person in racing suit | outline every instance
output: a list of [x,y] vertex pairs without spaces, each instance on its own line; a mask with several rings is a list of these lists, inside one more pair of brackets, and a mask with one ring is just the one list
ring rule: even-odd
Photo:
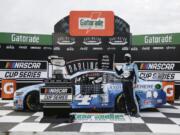
[[127,53],[124,56],[124,58],[125,64],[123,64],[121,69],[119,71],[116,66],[115,69],[115,70],[117,74],[122,76],[123,89],[125,100],[126,111],[128,115],[130,114],[132,116],[137,116],[137,117],[139,116],[138,112],[139,114],[139,109],[137,101],[134,90],[132,89],[137,85],[135,84],[139,81],[138,78],[138,69],[136,64],[131,62],[131,54]]

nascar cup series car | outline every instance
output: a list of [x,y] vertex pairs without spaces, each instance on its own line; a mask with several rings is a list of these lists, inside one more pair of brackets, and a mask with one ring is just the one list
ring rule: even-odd
[[24,110],[37,111],[41,110],[41,106],[39,100],[39,92],[41,88],[42,87],[46,84],[43,83],[42,84],[38,84],[24,87],[19,89],[15,91],[14,96],[14,109],[17,110]]
[[[30,109],[31,110],[38,110],[39,106],[40,106],[39,101],[39,93],[40,95],[40,101],[43,107],[44,115],[51,115],[52,112],[58,113],[67,112],[64,110],[68,109],[68,111],[91,110],[89,111],[99,110],[103,110],[108,109],[108,110],[121,112],[125,110],[122,82],[120,77],[113,71],[92,70],[90,71],[82,71],[75,74],[68,78],[68,81],[64,81],[60,82],[56,80],[50,82],[46,82],[46,85],[44,84],[33,85],[33,86],[23,88],[16,91],[14,101],[15,109],[18,110]],[[145,81],[140,79],[135,89],[135,94],[138,101],[139,107],[141,109],[150,108],[154,108],[166,103],[166,95],[163,89],[161,81]]]

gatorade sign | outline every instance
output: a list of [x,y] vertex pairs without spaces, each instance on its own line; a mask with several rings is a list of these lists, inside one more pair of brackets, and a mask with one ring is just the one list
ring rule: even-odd
[[70,31],[70,35],[73,36],[113,36],[114,34],[114,15],[112,11],[71,11],[70,14],[70,27],[69,25]]
[[162,82],[163,84],[163,89],[166,93],[167,101],[172,102],[174,101],[175,91],[175,86],[174,82]]
[[5,99],[12,99],[15,91],[16,89],[16,80],[2,80],[2,98]]

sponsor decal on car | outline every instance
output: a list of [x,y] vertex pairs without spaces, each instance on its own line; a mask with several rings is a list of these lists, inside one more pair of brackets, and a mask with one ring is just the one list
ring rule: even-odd
[[144,100],[144,104],[147,105],[147,104],[151,104],[151,100]]
[[72,87],[46,87],[44,88],[45,87],[41,88],[41,90],[40,101],[44,101],[42,102],[47,101],[59,102],[64,101],[71,101],[72,99]]
[[152,84],[137,84],[136,87],[136,89],[153,89],[154,87],[154,85]]
[[154,105],[158,102],[156,100],[148,99],[146,99],[145,101],[144,99],[144,103],[143,101],[144,105],[151,105],[149,104]]

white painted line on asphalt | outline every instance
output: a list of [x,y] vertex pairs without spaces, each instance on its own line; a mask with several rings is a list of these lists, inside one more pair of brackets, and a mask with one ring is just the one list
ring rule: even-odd
[[180,118],[168,118],[171,120],[175,123],[179,125],[180,125]]
[[1,122],[8,123],[15,123],[22,122],[31,116],[2,116],[4,117],[0,117],[0,122],[3,123]]
[[144,122],[139,116],[138,118],[134,117],[130,117],[130,123],[144,123]]
[[0,98],[0,103],[10,103],[14,101],[12,100],[4,100]]
[[19,124],[13,128],[8,131],[14,132],[18,132],[19,131],[24,132],[22,131],[27,132],[27,131],[36,132],[42,132],[51,124],[47,123],[21,123]]
[[11,103],[9,103],[3,106],[6,107],[13,107],[14,105],[12,101]]
[[160,112],[141,112],[140,115],[142,117],[154,117],[161,118],[165,118],[166,116]]
[[12,110],[0,110],[0,116],[3,116],[8,114],[14,111]]
[[36,122],[40,122],[43,117],[44,116],[40,116],[34,120]]
[[174,103],[179,103],[180,105],[180,100],[175,100]]
[[165,113],[176,113],[180,114],[180,110],[179,109],[169,108],[158,108],[159,111]]
[[64,126],[71,125],[73,123],[63,123],[59,124],[53,127],[54,128],[56,128]]
[[32,115],[33,116],[43,116],[43,112],[37,112]]
[[40,121],[43,117],[43,112],[37,112],[35,113],[31,116],[35,116],[39,117],[35,119],[35,122],[40,122]]
[[80,132],[114,132],[114,127],[113,123],[83,123],[81,127]]
[[180,133],[180,126],[171,124],[147,124],[147,125],[153,133]]
[[173,106],[178,109],[179,109],[180,112],[180,106]]

